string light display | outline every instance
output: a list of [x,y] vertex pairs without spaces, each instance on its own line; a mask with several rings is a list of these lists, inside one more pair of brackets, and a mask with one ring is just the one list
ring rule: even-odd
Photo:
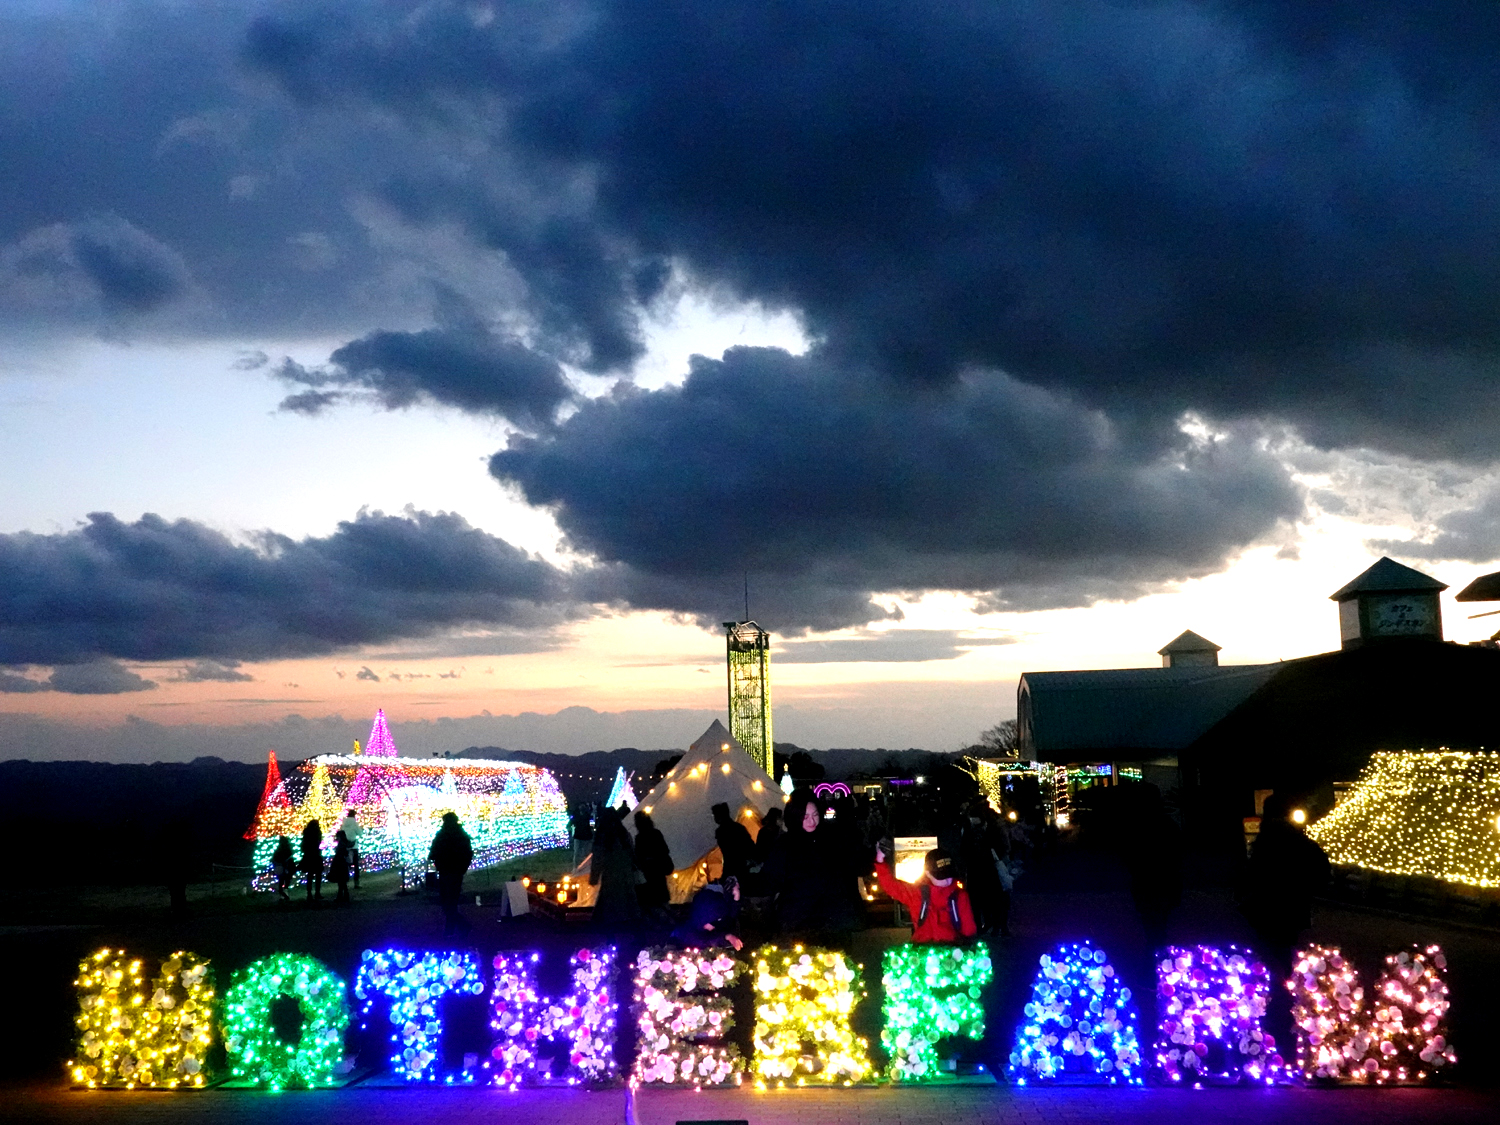
[[1500,887],[1500,833],[1496,827],[1500,809],[1500,753],[1439,752],[1376,752],[1342,802],[1306,830],[1324,849],[1333,863],[1352,865],[1388,873],[1423,876],[1480,887]]
[[1298,952],[1287,987],[1292,994],[1294,1023],[1298,1029],[1298,1065],[1305,1078],[1380,1084],[1424,1083],[1457,1060],[1446,1033],[1449,995],[1445,977],[1447,959],[1437,945],[1390,954],[1368,1002],[1357,973],[1337,949],[1312,946]]
[[[485,991],[479,961],[473,954],[457,952],[418,954],[407,950],[389,949],[381,951],[364,950],[356,979],[355,997],[364,1002],[361,1015],[365,1029],[380,1003],[384,999],[393,1050],[390,1061],[394,1074],[409,1082],[438,1080],[437,1063],[443,1030],[440,1002],[448,993],[480,995]],[[460,1080],[472,1080],[473,1075],[463,1073]]]
[[1155,1063],[1162,1076],[1172,1083],[1263,1081],[1271,1085],[1286,1069],[1273,1037],[1261,1027],[1271,989],[1269,970],[1253,955],[1233,947],[1198,946],[1190,949],[1169,947],[1157,965],[1158,1026]]
[[1292,997],[1292,1016],[1297,1038],[1297,1068],[1305,1080],[1367,1081],[1381,1069],[1378,1060],[1369,1056],[1374,1044],[1365,1005],[1365,997],[1358,973],[1338,949],[1314,945],[1298,951],[1293,960],[1292,975],[1285,984]]
[[395,758],[398,752],[383,709],[377,709],[377,713],[373,722],[371,731],[363,750],[364,755],[374,757]]
[[1389,955],[1371,998],[1371,1030],[1375,1043],[1373,1057],[1363,1065],[1377,1083],[1424,1082],[1457,1060],[1448,1039],[1446,1021],[1450,1003],[1446,979],[1446,957],[1436,944]]
[[985,1014],[980,1001],[982,988],[994,978],[990,956],[982,946],[971,950],[952,946],[904,945],[886,949],[883,960],[884,991],[882,1044],[890,1059],[888,1074],[892,1081],[906,1082],[931,1080],[940,1077],[937,1041],[948,1037],[961,1036],[977,1040],[984,1036]]
[[834,951],[810,950],[796,944],[790,951],[765,945],[755,955],[753,980],[756,998],[755,1051],[754,1069],[757,1087],[820,1084],[850,1085],[870,1079],[872,1071],[867,1040],[854,1036],[850,1024],[851,1011],[866,994],[858,968],[844,954]]
[[1122,984],[1104,952],[1086,942],[1060,946],[1051,954],[1043,954],[1009,1060],[1009,1074],[1020,1086],[1034,1080],[1054,1080],[1096,1074],[1111,1083],[1141,1084],[1141,1055],[1136,1029],[1138,1017],[1130,989]]
[[[299,954],[277,953],[236,972],[223,1004],[223,1035],[233,1077],[278,1090],[292,1086],[315,1087],[334,1084],[334,1067],[342,1060],[344,1037],[350,1019],[345,982],[317,959]],[[295,1003],[300,1016],[300,1030],[294,1039],[274,1016],[273,1007],[283,1000]]]
[[[497,953],[493,960],[494,973],[491,1000],[491,1026],[497,1036],[491,1051],[495,1084],[514,1091],[523,1084],[578,1084],[580,1080],[599,1081],[615,1075],[614,1047],[617,1007],[611,991],[617,955],[615,947],[582,948],[572,956],[572,990],[557,1000],[542,997],[537,989],[535,968],[541,956],[535,952]],[[550,1040],[561,1041],[560,1059],[554,1055],[545,1071],[540,1064],[549,1057],[544,1049]]]
[[320,822],[325,860],[337,845],[334,836],[348,809],[353,809],[362,830],[359,846],[362,872],[401,868],[403,888],[417,887],[425,878],[429,848],[445,812],[455,812],[470,836],[476,869],[568,844],[567,804],[554,776],[547,769],[516,762],[469,759],[399,759],[382,711],[363,754],[319,756],[304,762],[283,779],[273,753],[268,763],[267,782],[253,823],[245,836],[255,840],[253,888],[263,891],[275,890],[277,876],[270,860],[282,835],[297,843],[309,819]]
[[90,1087],[203,1087],[207,1079],[206,1055],[212,1042],[212,1018],[215,993],[209,962],[190,953],[176,952],[161,964],[149,996],[145,987],[143,962],[121,950],[103,948],[81,962],[75,984],[79,1007],[76,1057],[66,1064],[74,1084]]
[[747,964],[724,951],[649,949],[640,951],[635,964],[634,1000],[637,1024],[637,1056],[632,1078],[634,1082],[688,1085],[698,1088],[707,1085],[741,1084],[743,1074],[739,1049],[724,1040],[733,1025],[732,998],[724,993],[743,977]]
[[631,784],[630,776],[621,765],[617,770],[610,792],[605,804],[609,808],[617,808],[623,804],[629,809],[636,809],[638,802]]
[[1016,777],[1039,777],[1038,763],[1016,760],[1003,760],[999,761],[969,758],[969,762],[973,768],[971,775],[975,780],[980,791],[993,811],[999,813],[1004,810],[1008,793]]

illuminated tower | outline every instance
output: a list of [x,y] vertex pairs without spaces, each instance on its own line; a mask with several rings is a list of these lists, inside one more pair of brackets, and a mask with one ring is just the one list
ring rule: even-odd
[[725,622],[727,648],[729,731],[752,758],[769,774],[774,775],[769,666],[769,634],[752,621]]

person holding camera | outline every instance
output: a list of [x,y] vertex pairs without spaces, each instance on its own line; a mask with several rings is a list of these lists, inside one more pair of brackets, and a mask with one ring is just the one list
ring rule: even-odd
[[883,842],[876,847],[876,872],[881,886],[911,913],[913,928],[912,941],[919,943],[957,943],[976,937],[977,930],[968,893],[957,878],[953,857],[942,849],[934,849],[926,853],[923,879],[915,885],[899,881],[890,865]]

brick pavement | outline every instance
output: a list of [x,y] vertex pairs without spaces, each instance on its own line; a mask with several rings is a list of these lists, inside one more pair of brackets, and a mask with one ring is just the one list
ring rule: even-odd
[[[649,1090],[637,1096],[638,1125],[671,1125],[682,1120],[743,1119],[754,1125],[948,1125],[960,1121],[986,1125],[1170,1125],[1195,1119],[1215,1125],[1402,1125],[1421,1122],[1425,1125],[1490,1125],[1500,1113],[1500,1093],[1459,1089],[1223,1089],[1199,1091],[1152,1088],[1129,1090],[1089,1088],[1033,1089],[959,1087],[943,1089],[890,1089],[688,1092]],[[521,1121],[528,1125],[626,1125],[623,1091],[523,1091],[512,1095],[491,1090],[352,1088],[336,1091],[268,1093],[245,1091],[174,1093],[106,1091],[76,1092],[53,1087],[31,1086],[0,1091],[0,1120],[85,1125],[173,1125],[206,1121],[227,1125],[272,1120],[278,1125],[326,1125],[330,1121],[356,1121],[363,1125],[458,1125],[465,1122]]]

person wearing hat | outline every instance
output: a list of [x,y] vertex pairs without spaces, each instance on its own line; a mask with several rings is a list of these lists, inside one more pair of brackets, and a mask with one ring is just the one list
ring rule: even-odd
[[926,853],[924,877],[920,883],[913,885],[898,880],[881,846],[876,846],[876,871],[881,887],[910,911],[913,921],[913,941],[919,943],[955,943],[975,937],[977,930],[968,893],[957,880],[953,856],[940,848]]

